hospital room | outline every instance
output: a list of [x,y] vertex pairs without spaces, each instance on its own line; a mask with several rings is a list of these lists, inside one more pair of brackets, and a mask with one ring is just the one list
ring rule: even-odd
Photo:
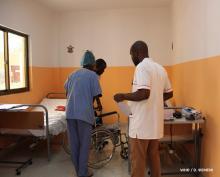
[[220,80],[218,79],[220,63],[220,0],[214,0],[0,0],[0,177],[12,177],[16,176],[27,177],[130,177],[220,177],[220,127],[220,112],[219,108],[220,100]]

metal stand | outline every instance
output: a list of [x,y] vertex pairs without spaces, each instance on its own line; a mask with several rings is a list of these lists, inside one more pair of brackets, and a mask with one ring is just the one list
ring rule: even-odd
[[[1,150],[1,156],[8,155],[6,154],[11,154],[11,152],[15,151],[15,148],[23,147],[24,144],[29,142],[29,137],[18,136],[18,139],[14,142],[8,145],[9,146],[4,146]],[[22,161],[12,160],[8,160],[8,157],[7,160],[0,160],[0,164],[15,165],[19,165],[16,168],[16,175],[20,175],[22,170],[28,166],[32,164],[32,157],[28,157],[26,160]]]
[[[204,121],[204,119],[200,119],[202,120],[188,121],[188,122],[186,121],[185,123],[190,123],[195,126],[194,127],[193,141],[192,141],[194,145],[194,152],[195,158],[194,156],[192,167],[187,167],[187,171],[181,172],[180,171],[166,172],[165,172],[160,175],[179,175],[188,174],[192,174],[198,177],[199,177],[201,173],[200,172],[199,170],[200,166],[201,147],[201,143],[202,137],[203,136],[202,131],[200,127],[200,123],[201,125]],[[169,124],[168,122],[167,124]]]
[[[203,118],[196,120],[193,121],[185,120],[185,118],[184,118],[177,120],[165,121],[165,124],[171,125],[180,124],[190,124],[194,126],[193,135],[193,139],[189,141],[194,144],[194,153],[195,157],[194,157],[192,166],[188,167],[187,166],[187,171],[178,171],[162,172],[161,175],[177,175],[192,174],[198,177],[202,174],[201,173],[199,169],[200,167],[201,146],[202,136],[203,136],[201,127],[199,126],[204,123],[205,119]],[[130,157],[128,157],[128,171],[129,175],[131,171],[131,166]],[[129,147],[128,146],[128,151],[130,151]],[[148,171],[148,175],[150,172],[151,171]],[[189,142],[188,140],[185,142]],[[171,109],[173,109],[172,107]]]
[[0,161],[1,164],[22,164],[16,168],[16,175],[20,175],[21,174],[21,170],[27,167],[27,166],[32,164],[32,158],[30,158],[27,160],[22,162],[14,161]]

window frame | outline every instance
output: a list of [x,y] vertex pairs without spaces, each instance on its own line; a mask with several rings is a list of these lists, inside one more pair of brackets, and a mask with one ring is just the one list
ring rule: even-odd
[[[4,37],[4,59],[5,65],[4,63],[5,75],[5,83],[6,89],[4,90],[0,90],[0,96],[5,95],[7,95],[19,93],[30,91],[30,87],[29,68],[29,37],[28,35],[6,27],[0,25],[0,30],[3,31]],[[26,74],[25,77],[26,78],[25,83],[25,87],[12,89],[9,88],[10,84],[9,61],[9,46],[8,37],[8,33],[11,33],[25,38],[25,56],[24,61],[26,66],[25,69]]]

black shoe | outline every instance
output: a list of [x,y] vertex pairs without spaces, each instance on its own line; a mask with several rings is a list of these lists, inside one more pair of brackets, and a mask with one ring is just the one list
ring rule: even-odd
[[90,170],[88,170],[88,172],[87,176],[77,176],[80,177],[92,177],[94,175],[92,171]]

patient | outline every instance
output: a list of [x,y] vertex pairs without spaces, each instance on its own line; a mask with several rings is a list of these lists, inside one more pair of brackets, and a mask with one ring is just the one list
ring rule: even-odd
[[99,58],[99,59],[96,60],[96,73],[100,76],[103,74],[107,66],[107,65],[104,59]]
[[[104,59],[102,59],[100,58],[96,60],[96,65],[95,70],[96,74],[100,77],[104,72],[107,66],[107,65]],[[101,112],[102,110],[102,105],[100,99],[100,97],[103,95],[98,95],[100,96],[95,98],[95,99],[97,107],[97,108],[94,109],[100,108],[97,110]],[[96,125],[102,125],[103,121],[102,123],[102,118],[98,117],[96,119]],[[97,114],[95,111],[95,116],[97,116]]]
[[[95,71],[96,73],[99,77],[100,79],[100,77],[104,72],[107,66],[107,65],[104,59],[99,58],[99,59],[96,60],[96,64]],[[99,98],[100,97],[103,95],[99,95],[99,97],[96,97],[96,103],[99,109],[99,111],[102,111],[102,106]]]

